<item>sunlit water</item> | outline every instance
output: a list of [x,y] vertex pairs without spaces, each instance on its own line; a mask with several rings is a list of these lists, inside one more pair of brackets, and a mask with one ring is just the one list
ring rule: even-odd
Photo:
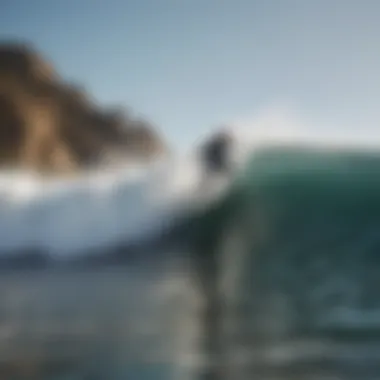
[[198,306],[190,285],[187,266],[178,264],[168,266],[147,263],[139,267],[78,270],[28,271],[0,275],[0,375],[2,379],[153,379],[190,378],[197,366],[196,345],[197,334],[194,316]]

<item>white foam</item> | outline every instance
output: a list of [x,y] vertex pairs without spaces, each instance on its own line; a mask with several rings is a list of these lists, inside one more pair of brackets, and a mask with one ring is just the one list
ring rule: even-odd
[[[200,163],[193,157],[184,157],[173,160],[159,163],[146,168],[136,168],[124,167],[96,170],[75,178],[42,178],[30,173],[20,172],[0,172],[0,252],[35,247],[44,248],[58,259],[78,254],[92,248],[140,238],[157,232],[177,216],[202,205],[207,201],[202,183],[203,175]],[[215,198],[224,185],[216,181],[212,182],[208,179],[209,199]]]
[[373,128],[369,126],[361,126],[355,128],[351,126],[337,126],[310,122],[297,114],[291,107],[283,106],[273,106],[264,109],[251,117],[236,120],[231,123],[231,133],[236,140],[238,149],[235,153],[238,160],[243,160],[256,149],[260,148],[291,145],[306,146],[322,149],[332,149],[336,150],[343,149],[374,150],[379,150],[380,146],[380,136],[378,128]]

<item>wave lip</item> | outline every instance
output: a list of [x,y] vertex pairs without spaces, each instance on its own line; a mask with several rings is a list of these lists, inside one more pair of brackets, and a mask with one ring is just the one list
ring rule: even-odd
[[144,168],[127,168],[123,167],[93,171],[76,178],[66,179],[52,178],[48,179],[24,172],[0,172],[0,254],[22,255],[27,251],[47,252],[50,259],[60,260],[77,257],[92,250],[96,251],[122,245],[131,246],[151,240],[168,230],[179,219],[203,207],[219,196],[228,183],[220,178],[205,177],[202,164],[194,155],[174,161],[167,161]]

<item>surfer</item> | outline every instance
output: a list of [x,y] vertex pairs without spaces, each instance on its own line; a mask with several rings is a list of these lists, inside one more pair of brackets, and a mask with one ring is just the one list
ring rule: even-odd
[[[199,317],[203,330],[203,337],[200,350],[208,359],[204,366],[200,369],[199,378],[203,380],[215,380],[220,378],[223,371],[224,357],[222,338],[222,327],[223,299],[220,293],[219,285],[218,244],[221,227],[219,223],[224,223],[224,208],[217,207],[211,211],[207,211],[203,219],[204,225],[192,242],[193,246],[193,252],[192,256],[197,285],[204,298],[204,304]],[[228,129],[222,129],[210,139],[200,147],[199,155],[202,167],[203,175],[201,186],[203,195],[215,195],[215,187],[226,180],[230,180],[233,169],[232,151],[234,140]]]

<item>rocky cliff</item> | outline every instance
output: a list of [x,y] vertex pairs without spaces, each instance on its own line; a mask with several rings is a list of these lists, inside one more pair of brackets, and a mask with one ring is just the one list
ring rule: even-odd
[[51,172],[70,172],[117,157],[124,156],[139,160],[151,160],[166,151],[166,146],[155,131],[153,126],[147,122],[129,116],[123,112],[103,109],[92,101],[86,92],[77,87],[67,83],[59,76],[50,63],[43,58],[29,45],[17,43],[0,43],[0,166],[27,167],[35,170]]

